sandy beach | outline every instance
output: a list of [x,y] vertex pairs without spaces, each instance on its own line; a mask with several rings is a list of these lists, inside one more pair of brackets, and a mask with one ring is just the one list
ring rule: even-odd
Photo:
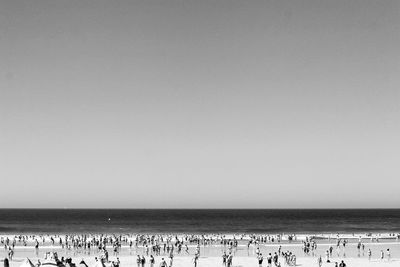
[[[347,266],[361,267],[366,266],[366,267],[385,266],[400,266],[400,259],[394,258],[391,261],[374,259],[370,261],[364,258],[345,258],[344,260]],[[234,257],[233,264],[232,266],[239,267],[247,267],[258,266],[257,259],[254,257]],[[206,267],[223,266],[222,263],[221,257],[204,257],[199,258],[197,267]],[[193,257],[187,256],[179,256],[174,259],[173,266],[182,267],[193,266]],[[299,257],[296,266],[318,266],[316,257]],[[120,256],[120,266],[137,266],[135,256]],[[75,256],[77,257],[72,257],[74,262],[78,264],[83,259],[90,266],[97,266],[93,256]],[[16,258],[10,262],[10,266],[15,267],[21,266],[24,262],[26,258]],[[162,257],[155,257],[155,266],[159,266]],[[335,261],[328,263],[323,263],[322,266],[334,266]],[[36,258],[32,256],[32,261],[36,263]],[[111,257],[111,260],[115,260],[115,257]],[[151,266],[147,262],[145,266]],[[267,266],[267,263],[263,263],[263,266]],[[288,266],[284,264],[281,266]]]
[[[335,262],[339,263],[343,260],[347,266],[363,267],[367,266],[400,266],[400,242],[392,234],[380,235],[381,239],[377,241],[366,236],[354,235],[341,235],[339,240],[348,240],[345,246],[341,245],[337,247],[337,239],[325,234],[317,237],[315,244],[316,248],[307,253],[303,251],[305,238],[306,240],[308,235],[299,235],[295,241],[290,241],[283,237],[280,242],[248,243],[251,238],[247,235],[223,235],[230,238],[240,236],[238,243],[232,250],[233,257],[232,266],[241,267],[259,266],[257,256],[257,252],[262,253],[264,260],[262,266],[268,266],[266,258],[270,252],[273,256],[276,251],[281,251],[278,261],[282,266],[289,266],[281,254],[282,252],[289,251],[296,256],[296,266],[318,266],[318,259],[320,255],[323,261],[322,266],[335,266]],[[38,260],[42,263],[55,261],[49,258],[45,260],[45,254],[51,255],[55,252],[59,257],[70,258],[78,266],[83,259],[88,266],[99,266],[99,259],[104,256],[104,251],[94,247],[87,249],[80,247],[66,248],[57,243],[52,244],[49,236],[30,236],[25,244],[19,241],[15,243],[13,251],[13,259],[9,261],[11,267],[25,266],[27,257],[37,266]],[[173,266],[182,267],[194,266],[193,258],[199,248],[200,254],[197,266],[202,267],[223,266],[222,259],[222,253],[230,251],[228,244],[222,244],[216,240],[209,243],[205,242],[198,246],[192,242],[182,242],[188,250],[182,249],[179,253],[176,249],[173,254]],[[115,253],[111,244],[104,247],[109,255],[105,266],[112,266],[111,262],[117,262],[118,257],[121,267],[130,266],[137,266],[136,259],[138,255],[146,257],[146,266],[150,266],[149,259],[151,252],[147,252],[146,245],[140,242],[130,247],[129,242],[135,238],[131,235],[124,237],[119,249]],[[161,251],[160,255],[155,256],[155,266],[159,266],[163,257],[169,265],[169,257],[170,253]],[[3,244],[4,248],[0,250],[0,258],[3,260],[8,257],[8,248]],[[326,263],[326,252],[332,245],[334,249],[330,257],[330,263]],[[35,249],[33,240],[40,240],[38,249]],[[12,240],[13,236],[2,236],[2,243],[7,239]],[[357,246],[361,239],[363,249],[358,250]],[[387,248],[390,250],[390,259],[386,255]],[[368,250],[371,250],[371,259],[368,258]],[[381,260],[381,251],[385,253]],[[98,235],[91,238],[99,238]]]
[[[371,260],[355,258],[346,258],[344,260],[347,266],[358,267],[390,266],[391,267],[400,266],[400,259],[393,259],[390,261]],[[257,260],[252,257],[235,257],[233,263],[232,267],[247,267],[258,266]],[[220,257],[200,257],[197,267],[206,267],[223,266],[222,262]],[[173,266],[180,267],[184,267],[193,266],[193,261],[191,257],[182,256],[174,259]],[[316,258],[311,258],[299,257],[296,266],[301,266],[305,267],[310,266],[318,266]],[[121,262],[120,266],[137,266],[136,264],[135,257],[123,256],[119,258]],[[89,266],[96,266],[96,262],[95,262],[93,257],[82,257]],[[11,262],[10,266],[15,267],[21,266],[25,260],[23,259],[19,259]],[[156,262],[155,266],[159,266],[159,263],[162,257],[156,257]],[[322,267],[323,266],[335,266],[334,262],[331,263],[323,263]],[[75,259],[81,261],[82,258],[80,257]],[[262,265],[267,267],[267,262]],[[151,266],[147,262],[145,266]],[[286,264],[281,266],[287,266]]]

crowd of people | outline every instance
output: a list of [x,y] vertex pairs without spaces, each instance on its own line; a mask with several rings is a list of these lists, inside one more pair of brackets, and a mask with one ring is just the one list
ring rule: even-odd
[[[172,267],[174,263],[174,257],[181,255],[192,257],[193,266],[197,267],[200,259],[200,247],[220,247],[222,251],[222,266],[232,267],[233,259],[239,246],[247,246],[248,251],[253,249],[259,266],[265,264],[270,267],[280,267],[282,263],[288,266],[295,266],[297,258],[293,251],[282,251],[282,245],[294,242],[301,243],[304,256],[316,256],[319,252],[317,243],[318,239],[313,236],[307,236],[299,240],[295,234],[291,235],[241,235],[207,234],[166,235],[161,234],[157,235],[140,234],[134,235],[21,235],[0,237],[0,241],[7,252],[7,261],[13,261],[16,246],[34,247],[38,257],[39,248],[57,248],[69,251],[98,254],[94,261],[100,264],[107,264],[111,267],[120,267],[121,263],[118,257],[122,247],[139,252],[136,256],[137,267],[151,266]],[[334,253],[334,245],[336,245],[337,257],[340,258],[339,251],[343,252],[342,256],[346,258],[345,249],[349,242],[346,238],[342,238],[338,236],[334,244],[329,246],[324,255],[319,255],[318,260],[319,267],[325,262],[330,263]],[[47,252],[44,257],[45,261],[51,258],[61,266],[74,266],[71,258],[64,258]],[[353,240],[352,245],[356,244],[359,257],[367,253],[369,261],[373,256],[371,249],[366,252],[365,239],[359,238],[358,243]],[[390,249],[380,251],[380,260],[391,259]],[[262,253],[268,246],[278,250],[272,252]],[[344,267],[346,263],[338,261],[338,267]],[[42,266],[40,259],[36,264],[37,267]],[[156,264],[156,257],[163,257]],[[110,261],[110,255],[112,255],[115,260]],[[87,266],[85,262],[78,263]],[[373,242],[379,242],[377,238]]]

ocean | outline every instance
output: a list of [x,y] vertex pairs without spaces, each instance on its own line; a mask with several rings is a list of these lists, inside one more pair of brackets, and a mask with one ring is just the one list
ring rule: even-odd
[[74,233],[205,233],[350,233],[400,233],[400,209],[292,209],[244,210],[226,209],[222,210],[212,209],[203,210],[181,209],[158,210],[154,209],[9,209],[0,209],[0,234],[45,233],[61,234]]

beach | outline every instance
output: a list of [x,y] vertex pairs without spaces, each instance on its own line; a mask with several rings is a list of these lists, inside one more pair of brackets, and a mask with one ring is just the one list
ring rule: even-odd
[[[150,267],[150,256],[154,255],[154,266],[160,266],[163,257],[170,267],[171,255],[173,257],[172,266],[191,267],[197,257],[197,267],[223,266],[223,255],[232,257],[232,266],[239,267],[259,266],[259,261],[262,257],[262,266],[268,266],[268,256],[276,258],[276,262],[272,262],[272,267],[287,266],[295,261],[297,266],[319,266],[318,261],[321,256],[321,266],[333,266],[343,260],[347,266],[400,266],[400,210],[222,210],[112,210],[72,209],[56,210],[40,209],[0,210],[0,260],[9,259],[9,266],[14,267],[46,267],[46,263],[60,266],[67,265],[71,262],[82,267],[87,267],[79,262],[83,260],[88,267],[103,267],[101,263],[108,267],[126,267],[137,266],[137,257],[144,257],[146,266]],[[33,265],[25,263],[28,258]]]
[[[296,257],[296,266],[318,266],[318,259],[321,255],[322,266],[335,266],[335,262],[339,263],[343,260],[347,266],[400,266],[400,243],[397,234],[384,234],[380,233],[372,236],[365,234],[328,234],[296,235],[294,240],[293,235],[278,234],[274,235],[224,234],[206,234],[202,235],[186,234],[166,234],[154,235],[150,234],[108,235],[104,234],[88,235],[81,234],[77,235],[4,235],[0,237],[4,248],[0,250],[0,258],[3,260],[9,256],[9,250],[12,246],[13,256],[9,262],[11,267],[25,266],[27,257],[35,266],[39,266],[39,260],[43,267],[48,263],[55,264],[54,255],[65,260],[69,258],[77,265],[83,260],[89,266],[99,266],[102,258],[106,266],[137,266],[137,255],[142,256],[147,260],[144,266],[151,266],[149,261],[150,255],[154,254],[155,266],[160,266],[163,257],[170,265],[170,255],[173,255],[173,266],[181,267],[194,266],[194,256],[198,254],[197,267],[223,266],[222,259],[223,253],[232,253],[232,266],[240,266],[244,267],[259,266],[258,259],[261,253],[264,260],[262,266],[268,266],[267,260],[268,254],[278,252],[278,263],[282,266],[289,266],[286,262],[283,253],[289,252]],[[329,256],[330,263],[326,263],[326,253],[330,247],[334,248]],[[310,243],[312,248],[305,253],[304,249]],[[161,247],[158,252],[152,249],[156,246]],[[381,260],[381,250],[385,254]],[[386,255],[389,248],[390,258]],[[367,256],[370,249],[371,257]],[[107,260],[104,255],[106,250]],[[89,243],[93,244],[88,248]],[[358,248],[359,244],[363,245]]]
[[[400,262],[397,258],[389,262],[384,262],[377,260],[369,261],[365,259],[347,258],[345,261],[347,266],[358,267],[365,267],[386,266],[391,267],[400,266]],[[235,257],[232,267],[245,267],[258,266],[256,259],[248,257]],[[220,257],[201,257],[197,266],[200,267],[206,267],[223,266]],[[178,267],[182,267],[193,266],[193,260],[189,257],[179,257],[174,260],[174,266]],[[299,258],[296,266],[301,266],[305,267],[310,266],[318,266],[316,259],[312,258]],[[121,266],[137,266],[136,263],[135,258],[125,256],[120,258],[121,262]],[[89,266],[95,266],[95,262],[93,258],[88,257],[83,259],[88,263]],[[23,260],[19,261],[13,261],[10,266],[14,267],[20,266],[23,262]],[[334,266],[334,262],[332,263],[325,263],[321,266]],[[155,266],[159,266],[160,258],[156,258],[156,262]],[[267,264],[263,264],[263,266],[267,266]],[[151,265],[146,264],[147,267]]]

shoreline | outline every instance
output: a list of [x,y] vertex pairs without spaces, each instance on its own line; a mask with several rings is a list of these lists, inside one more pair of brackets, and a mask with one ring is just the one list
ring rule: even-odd
[[[28,257],[36,267],[40,267],[40,262],[54,265],[54,258],[49,259],[47,255],[57,254],[61,258],[70,259],[77,265],[83,259],[89,267],[101,267],[96,259],[102,259],[107,252],[107,267],[127,267],[136,266],[136,255],[144,256],[147,260],[146,267],[152,253],[155,259],[155,267],[159,265],[163,258],[168,259],[172,253],[174,260],[173,267],[192,267],[195,255],[199,254],[197,267],[209,267],[222,266],[222,253],[232,253],[234,266],[250,267],[258,265],[258,254],[262,254],[265,260],[263,266],[267,266],[266,258],[269,253],[273,255],[278,251],[280,266],[286,266],[284,252],[296,256],[297,266],[318,266],[317,261],[319,257],[325,259],[327,251],[332,248],[330,255],[331,263],[324,262],[323,266],[334,267],[334,263],[343,260],[351,267],[376,267],[385,264],[391,267],[400,266],[400,244],[397,233],[375,234],[379,238],[377,242],[367,234],[344,234],[296,235],[296,240],[288,240],[289,234],[272,235],[268,234],[263,235],[257,234],[252,235],[235,233],[227,234],[169,234],[156,235],[148,234],[115,235],[111,234],[77,234],[73,235],[57,234],[23,234],[17,235],[9,234],[0,236],[4,249],[0,249],[0,259],[5,259],[9,254],[10,244],[15,244],[12,248],[13,256],[9,267],[33,267],[32,265],[27,266],[25,261]],[[389,249],[392,253],[390,259],[380,259],[380,253]],[[368,251],[372,251],[372,259],[368,260]],[[118,266],[112,266],[111,262],[118,262]],[[363,245],[362,249],[357,248],[359,242]],[[280,242],[276,240],[277,236],[281,236]],[[306,244],[310,249],[305,253]],[[158,252],[154,252],[157,245],[159,248]],[[85,246],[90,243],[89,249]]]

